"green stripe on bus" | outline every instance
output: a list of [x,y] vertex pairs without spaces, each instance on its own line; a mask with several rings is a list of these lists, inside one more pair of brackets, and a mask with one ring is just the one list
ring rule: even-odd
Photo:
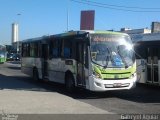
[[109,68],[105,69],[97,65],[93,65],[93,70],[100,75],[101,78],[103,79],[107,78],[106,79],[110,78],[114,79],[113,78],[117,79],[115,78],[130,78],[132,74],[136,72],[136,64],[133,65],[133,66],[127,69],[117,68]]

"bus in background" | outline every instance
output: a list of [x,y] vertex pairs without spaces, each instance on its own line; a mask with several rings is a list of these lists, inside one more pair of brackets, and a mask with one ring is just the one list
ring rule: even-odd
[[2,45],[0,45],[0,63],[2,63],[6,62],[6,57],[7,53],[6,50],[6,46]]
[[34,80],[46,79],[55,82],[65,84],[66,88],[71,91],[76,87],[81,87],[93,91],[102,91],[115,90],[130,89],[134,87],[136,82],[136,65],[135,56],[133,51],[131,39],[127,34],[115,32],[105,31],[71,31],[66,33],[48,36],[25,40],[22,43],[22,49],[21,68],[22,72],[32,76]]
[[147,34],[133,35],[131,36],[134,43],[134,47],[136,55],[137,69],[137,82],[145,84],[153,85],[157,85],[160,86],[160,33],[150,33],[152,34]]

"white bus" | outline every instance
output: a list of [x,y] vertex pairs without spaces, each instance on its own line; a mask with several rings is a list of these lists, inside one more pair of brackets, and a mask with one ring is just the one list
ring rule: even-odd
[[132,36],[132,40],[134,41],[134,48],[136,53],[137,71],[138,76],[137,78],[139,83],[141,83],[153,85],[159,85],[160,87],[160,33],[152,33],[150,34],[146,34],[136,35]]
[[115,90],[130,89],[135,86],[137,74],[136,76],[136,67],[135,56],[133,51],[131,39],[127,34],[115,32],[105,31],[72,31],[66,33],[54,35],[31,39],[25,40],[22,43],[22,61],[21,66],[22,72],[32,76],[34,80],[45,79],[55,82],[64,84],[68,90],[72,90],[76,87],[81,87],[93,91],[102,91]]

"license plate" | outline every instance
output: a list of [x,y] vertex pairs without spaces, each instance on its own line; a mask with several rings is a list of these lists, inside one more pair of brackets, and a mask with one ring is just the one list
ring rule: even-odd
[[121,87],[122,84],[120,83],[114,83],[113,86],[116,87]]

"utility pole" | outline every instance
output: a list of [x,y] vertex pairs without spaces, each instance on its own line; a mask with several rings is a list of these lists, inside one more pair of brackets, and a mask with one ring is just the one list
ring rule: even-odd
[[69,0],[67,0],[67,33],[69,29]]

